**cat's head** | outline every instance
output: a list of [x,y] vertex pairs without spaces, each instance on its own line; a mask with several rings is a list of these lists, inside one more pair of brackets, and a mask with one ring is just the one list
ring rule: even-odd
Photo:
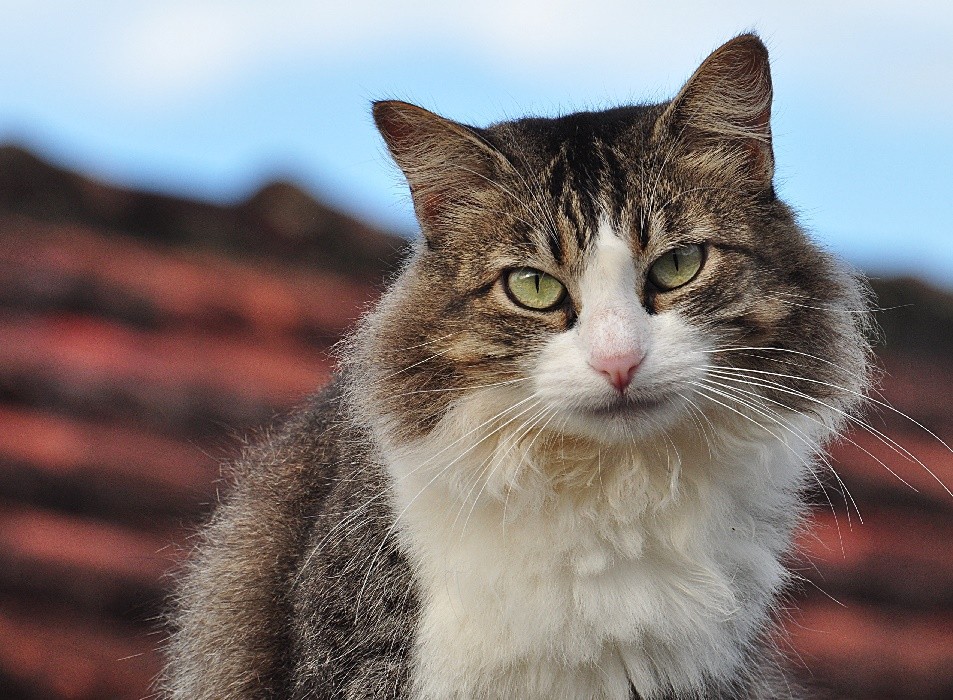
[[791,210],[775,196],[770,119],[772,92],[767,51],[756,35],[741,35],[712,53],[671,102],[578,113],[552,119],[528,118],[477,128],[453,122],[412,105],[388,100],[374,105],[374,118],[392,154],[408,180],[424,238],[367,326],[355,372],[364,375],[365,404],[387,417],[403,439],[426,435],[454,405],[479,393],[497,398],[500,416],[531,416],[564,433],[612,442],[628,440],[717,414],[780,415],[787,411],[811,412],[829,424],[857,400],[865,382],[867,354],[862,289],[855,277],[818,248],[798,229]]

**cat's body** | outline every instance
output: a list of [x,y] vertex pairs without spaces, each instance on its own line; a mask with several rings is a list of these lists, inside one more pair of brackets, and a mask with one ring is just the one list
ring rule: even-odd
[[504,123],[484,130],[458,125],[404,103],[379,103],[374,117],[410,183],[424,236],[397,280],[349,344],[340,378],[310,408],[264,445],[250,450],[237,471],[237,485],[206,534],[182,591],[167,687],[178,698],[796,698],[765,639],[787,574],[782,564],[801,516],[803,487],[816,474],[815,454],[865,388],[867,354],[861,285],[805,238],[771,187],[770,82],[763,45],[750,34],[729,42],[710,57],[672,103]]

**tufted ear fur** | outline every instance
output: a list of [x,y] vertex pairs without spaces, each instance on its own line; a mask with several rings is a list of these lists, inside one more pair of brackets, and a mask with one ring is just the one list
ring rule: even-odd
[[717,170],[758,190],[770,189],[774,168],[770,125],[772,88],[767,48],[755,34],[743,34],[729,41],[713,52],[694,73],[657,122],[655,131],[668,132],[685,150],[702,157],[698,162],[701,167]]
[[375,122],[397,164],[403,172],[409,184],[417,216],[428,242],[434,244],[456,226],[462,225],[469,213],[479,213],[493,185],[497,173],[508,164],[504,156],[486,142],[475,129],[452,121],[409,103],[398,101],[378,101],[372,106]]

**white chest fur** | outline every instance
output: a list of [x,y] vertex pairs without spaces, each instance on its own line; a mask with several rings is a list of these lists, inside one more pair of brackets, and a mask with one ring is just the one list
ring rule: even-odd
[[679,443],[677,454],[666,442],[617,450],[548,440],[545,436],[494,437],[449,424],[421,444],[389,451],[388,464],[394,486],[394,508],[402,543],[417,572],[422,608],[415,648],[415,690],[417,698],[628,698],[631,686],[648,699],[668,688],[699,689],[706,680],[735,674],[766,620],[766,611],[785,576],[779,561],[797,517],[796,490],[804,471],[804,447],[776,439],[733,441],[733,449]]

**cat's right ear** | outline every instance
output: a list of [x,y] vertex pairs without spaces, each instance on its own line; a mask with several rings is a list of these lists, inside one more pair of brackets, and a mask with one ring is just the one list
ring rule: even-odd
[[394,159],[403,172],[409,184],[417,216],[425,236],[432,243],[466,220],[468,212],[479,212],[498,171],[507,164],[506,159],[469,127],[452,121],[409,103],[398,101],[380,101],[373,104],[373,118]]

